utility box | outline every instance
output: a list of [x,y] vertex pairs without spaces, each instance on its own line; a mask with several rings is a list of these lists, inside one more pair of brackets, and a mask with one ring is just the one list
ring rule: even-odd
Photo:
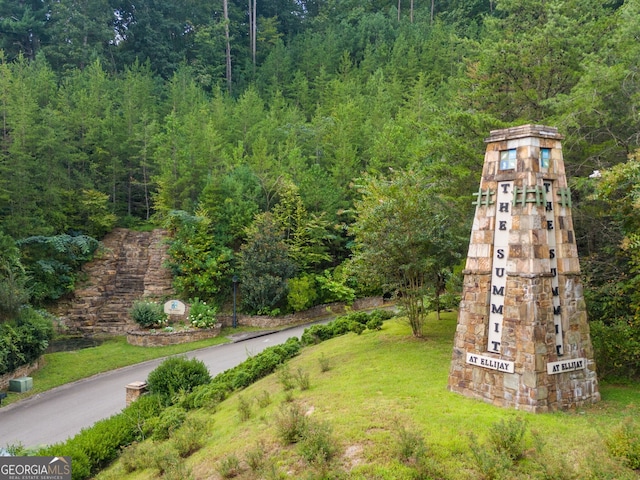
[[9,380],[9,391],[13,392],[22,393],[26,392],[32,389],[33,385],[33,381],[32,377],[21,377]]

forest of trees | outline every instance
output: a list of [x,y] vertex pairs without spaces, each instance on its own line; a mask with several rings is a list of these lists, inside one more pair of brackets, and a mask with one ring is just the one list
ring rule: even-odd
[[[640,375],[640,215],[638,211],[640,165],[640,0],[430,0],[214,0],[206,3],[183,0],[5,0],[0,3],[0,294],[3,319],[13,316],[21,303],[44,305],[73,288],[73,269],[96,250],[94,242],[115,226],[134,226],[150,221],[172,231],[175,282],[184,297],[223,301],[233,274],[240,275],[246,312],[275,313],[367,293],[376,286],[354,280],[349,263],[354,247],[359,202],[377,183],[407,182],[406,172],[419,171],[426,180],[437,179],[439,195],[456,207],[457,229],[468,229],[472,216],[471,193],[476,190],[483,159],[485,138],[492,129],[530,123],[556,126],[564,136],[564,155],[574,201],[574,218],[590,316],[601,352],[623,341],[627,346],[625,375]],[[451,240],[458,252],[447,261],[449,275],[467,247]]]

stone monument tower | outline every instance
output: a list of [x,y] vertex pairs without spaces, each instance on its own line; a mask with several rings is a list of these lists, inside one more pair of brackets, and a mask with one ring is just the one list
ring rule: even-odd
[[537,125],[524,126],[492,131],[488,139],[481,182],[474,202],[476,208],[464,276],[464,283],[448,385],[450,390],[500,406],[533,412],[546,412],[571,408],[598,401],[600,397],[580,275],[580,270],[571,213],[571,198],[565,174],[560,136],[556,128]]

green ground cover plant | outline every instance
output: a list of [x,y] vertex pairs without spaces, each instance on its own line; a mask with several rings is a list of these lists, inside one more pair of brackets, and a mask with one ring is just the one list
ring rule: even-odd
[[[572,411],[537,415],[500,408],[449,392],[446,387],[451,355],[451,344],[456,322],[455,313],[445,313],[441,322],[429,317],[423,339],[413,338],[408,324],[402,319],[385,322],[381,331],[365,331],[359,335],[349,333],[306,348],[286,363],[290,373],[301,369],[310,374],[310,388],[285,390],[276,372],[242,389],[242,393],[232,393],[214,409],[192,409],[187,415],[210,415],[210,426],[204,446],[183,460],[183,468],[194,478],[208,478],[225,473],[240,479],[269,478],[402,479],[431,478],[452,480],[483,479],[633,480],[638,474],[630,468],[636,451],[629,419],[640,414],[640,385],[602,385],[602,402]],[[129,474],[120,461],[96,476],[97,480],[157,478],[156,469],[143,468]],[[238,394],[247,399],[256,399],[268,391],[272,402],[261,404],[252,400],[253,414],[241,422],[238,417]],[[330,359],[332,368],[322,372],[320,358]],[[514,445],[504,445],[505,434],[514,441]],[[322,425],[317,430],[309,430],[309,425]],[[306,434],[310,444],[302,445]]]

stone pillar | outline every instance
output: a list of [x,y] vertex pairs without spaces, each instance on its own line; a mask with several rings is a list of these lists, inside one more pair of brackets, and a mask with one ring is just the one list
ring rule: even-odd
[[143,394],[147,391],[147,382],[143,381],[136,381],[129,383],[126,387],[126,406],[128,406],[137,399]]
[[476,209],[470,240],[448,386],[450,390],[500,406],[533,412],[545,412],[572,408],[596,401],[600,398],[580,276],[580,270],[571,213],[571,199],[564,168],[560,135],[555,128],[536,124],[493,131],[488,139],[481,182],[474,202]]

